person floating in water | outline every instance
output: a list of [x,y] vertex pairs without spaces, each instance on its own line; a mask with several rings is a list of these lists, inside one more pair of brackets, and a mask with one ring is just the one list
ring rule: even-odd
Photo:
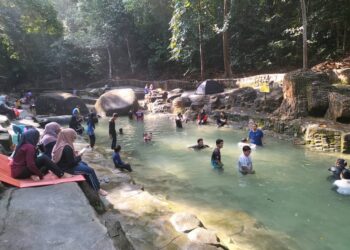
[[199,125],[203,125],[207,123],[208,115],[207,116],[206,112],[204,108],[198,115],[197,118],[197,122]]
[[257,124],[255,124],[252,126],[252,130],[249,131],[249,135],[248,135],[250,142],[250,143],[254,144],[258,146],[263,146],[263,140],[262,140],[264,135],[262,131],[263,130],[258,129]]
[[209,148],[209,146],[204,144],[204,142],[202,138],[198,138],[200,139],[197,139],[197,145],[190,146],[189,148],[196,150],[200,150],[202,149]]
[[140,109],[139,109],[135,112],[136,120],[139,121],[143,121],[144,119],[144,114],[142,110]]
[[146,142],[147,143],[152,141],[152,137],[153,135],[154,134],[145,132],[143,135],[144,142]]
[[251,148],[248,146],[244,146],[243,148],[243,152],[239,158],[238,163],[238,171],[244,175],[249,174],[253,174],[256,172],[253,170],[253,166],[251,156],[250,157],[251,152]]
[[130,172],[132,172],[132,168],[131,168],[130,164],[126,163],[122,161],[120,156],[121,146],[119,145],[117,145],[114,150],[113,157],[112,155],[113,162],[116,168],[118,168],[122,170],[126,169],[127,170]]
[[183,128],[182,121],[183,123],[183,117],[182,113],[178,113],[175,119],[176,127],[179,128]]
[[118,114],[116,113],[115,112],[109,122],[109,135],[112,140],[111,147],[111,149],[114,149],[116,147],[117,139],[117,134],[115,126],[115,122],[118,117]]
[[223,127],[223,126],[228,124],[228,119],[225,113],[224,112],[220,112],[220,115],[217,119],[217,126],[219,127]]
[[221,139],[217,139],[216,142],[216,147],[213,152],[212,154],[211,161],[212,167],[215,169],[219,169],[223,168],[224,165],[221,160],[221,153],[220,151],[222,147],[223,149],[224,141]]
[[332,167],[328,169],[332,174],[334,178],[335,179],[337,180],[341,178],[341,174],[346,167],[347,166],[347,162],[343,159],[340,158],[336,160],[335,166]]

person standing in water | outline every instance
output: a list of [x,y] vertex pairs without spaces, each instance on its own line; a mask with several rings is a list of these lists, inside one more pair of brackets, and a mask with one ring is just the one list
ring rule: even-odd
[[238,171],[244,175],[249,174],[253,174],[256,172],[253,170],[253,166],[251,156],[250,157],[251,152],[251,148],[248,146],[244,146],[243,148],[243,152],[239,158],[238,165]]
[[211,161],[212,167],[215,169],[222,169],[224,165],[221,161],[221,153],[220,151],[222,147],[223,149],[224,141],[221,139],[217,139],[216,142],[216,147],[213,152],[212,154]]
[[175,119],[176,127],[179,128],[183,128],[182,121],[183,123],[183,116],[181,112],[179,113],[178,113]]
[[90,145],[91,149],[94,149],[96,139],[94,129],[95,131],[95,126],[94,113],[92,112],[90,112],[88,117],[87,124],[87,133],[89,137]]
[[255,123],[252,127],[252,130],[249,131],[249,136],[250,143],[254,144],[258,146],[263,146],[263,140],[262,140],[264,135],[262,131],[263,130],[258,129],[257,125]]
[[209,146],[205,144],[204,143],[203,139],[202,138],[198,138],[200,139],[197,139],[197,145],[190,146],[189,148],[196,150],[200,150],[202,149],[209,148]]
[[118,114],[116,113],[115,112],[109,122],[109,135],[112,140],[111,147],[111,149],[114,149],[116,147],[117,139],[117,134],[115,126],[115,122],[118,117]]

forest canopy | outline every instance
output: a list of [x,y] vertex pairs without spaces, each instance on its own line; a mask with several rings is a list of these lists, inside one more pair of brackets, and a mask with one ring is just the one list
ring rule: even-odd
[[[208,77],[214,74],[222,76],[227,67],[235,74],[251,72],[265,72],[280,71],[303,67],[301,0],[110,0],[0,0],[0,82],[19,84],[25,82],[40,82],[58,79],[62,82],[78,82],[117,77],[122,78],[158,79],[163,78],[193,78]],[[348,53],[350,46],[350,5],[348,0],[305,0],[307,19],[307,41],[309,66],[323,61],[340,57]],[[226,63],[224,68],[225,53]]]

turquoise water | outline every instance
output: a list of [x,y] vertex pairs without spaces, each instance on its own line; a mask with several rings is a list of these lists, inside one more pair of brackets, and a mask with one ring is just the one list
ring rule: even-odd
[[[270,230],[280,232],[290,237],[294,249],[349,249],[347,238],[350,227],[349,223],[350,197],[342,196],[332,190],[327,168],[332,165],[337,156],[311,152],[293,145],[289,142],[278,140],[274,138],[265,138],[266,146],[252,152],[253,164],[256,174],[247,176],[240,176],[237,172],[237,160],[242,151],[236,146],[240,139],[246,136],[245,131],[209,126],[198,127],[194,124],[184,124],[184,129],[176,129],[174,121],[165,116],[146,116],[144,123],[128,120],[124,117],[117,120],[117,128],[123,127],[124,135],[118,136],[118,142],[131,158],[125,160],[129,161],[134,168],[133,176],[138,183],[142,183],[146,189],[152,192],[162,194],[170,200],[183,203],[200,208],[205,208],[215,209],[218,213],[222,210],[232,210],[243,211],[255,218],[266,228]],[[187,149],[187,146],[195,144],[198,137],[204,138],[205,143],[213,147],[217,138],[224,138],[224,147],[222,151],[222,161],[225,165],[223,172],[216,172],[211,169],[210,160],[213,148],[198,152]],[[97,144],[109,146],[107,121],[103,120],[97,127]],[[143,131],[149,131],[153,133],[153,142],[149,144],[144,144],[142,136]]]

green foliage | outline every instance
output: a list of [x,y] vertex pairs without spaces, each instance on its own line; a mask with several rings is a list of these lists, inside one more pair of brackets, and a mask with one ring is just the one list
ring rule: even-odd
[[[180,76],[185,72],[194,72],[200,68],[199,49],[200,37],[205,57],[205,64],[209,72],[223,71],[222,32],[228,30],[231,63],[236,73],[251,71],[269,71],[292,67],[302,67],[302,39],[300,1],[290,0],[231,0],[230,14],[224,18],[223,13],[223,0],[0,0],[0,82],[19,83],[25,81],[44,81],[54,79],[60,79],[62,83],[93,80],[107,77],[111,66],[113,76],[128,77],[151,78]],[[326,59],[335,58],[349,52],[350,44],[350,7],[349,0],[307,0],[309,62],[315,64]],[[201,25],[202,36],[199,36],[199,25]]]

